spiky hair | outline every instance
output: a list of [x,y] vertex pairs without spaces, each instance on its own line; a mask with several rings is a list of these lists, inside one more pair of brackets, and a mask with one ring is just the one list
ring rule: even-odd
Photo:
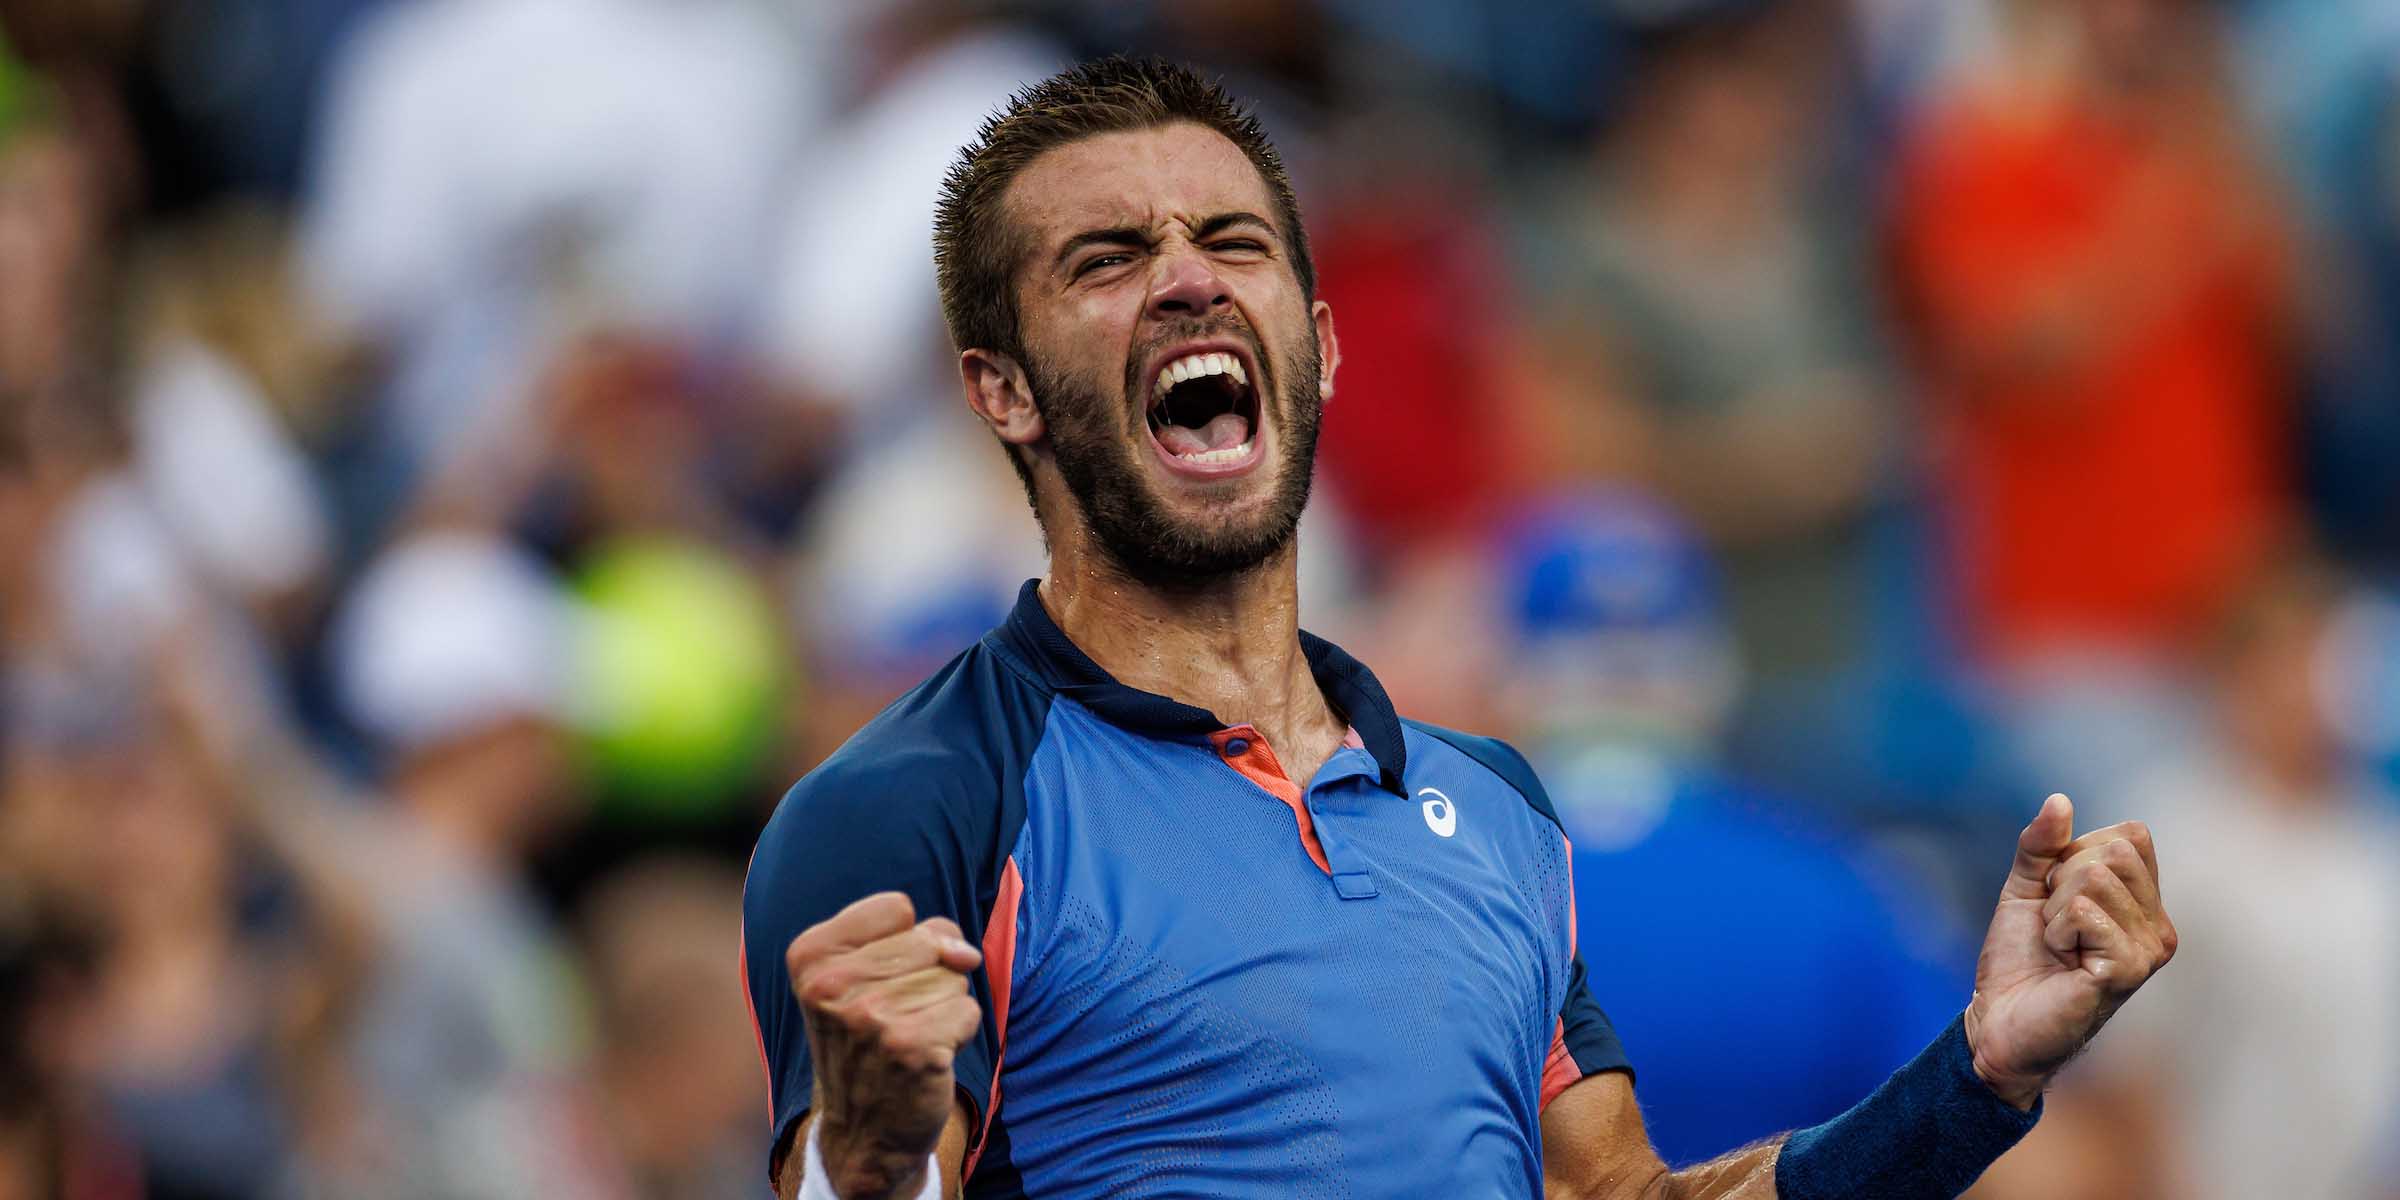
[[1305,297],[1314,298],[1315,277],[1297,202],[1282,161],[1255,115],[1195,69],[1162,58],[1111,56],[1078,65],[1021,90],[984,122],[975,140],[961,150],[944,183],[934,226],[935,264],[944,319],[957,349],[986,348],[1021,358],[1014,275],[1027,249],[1025,232],[1012,227],[1002,209],[1004,196],[1016,176],[1044,152],[1091,136],[1189,122],[1216,131],[1238,146],[1258,171],[1272,195],[1290,259]]

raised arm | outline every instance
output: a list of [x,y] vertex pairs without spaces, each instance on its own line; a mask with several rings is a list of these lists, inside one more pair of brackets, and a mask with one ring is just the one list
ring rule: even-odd
[[[845,1200],[885,1194],[925,1175],[925,1160],[954,1124],[966,1131],[960,1149],[941,1160],[946,1181],[955,1179],[983,1129],[996,1072],[999,1034],[978,943],[991,937],[996,882],[988,849],[997,836],[990,814],[999,807],[969,784],[974,774],[940,751],[907,755],[861,737],[795,786],[763,831],[746,880],[742,930],[744,981],[767,1070],[772,1141],[766,1173],[779,1192],[793,1188],[806,1170],[806,1117],[817,1121],[820,1154]],[[970,1116],[961,1123],[952,1114],[963,1104]]]
[[981,954],[946,916],[919,921],[906,894],[887,892],[866,897],[797,936],[786,953],[791,985],[804,1015],[815,1070],[811,1111],[794,1129],[792,1146],[777,1164],[777,1193],[794,1198],[809,1171],[822,1170],[820,1185],[843,1200],[915,1198],[927,1184],[929,1153],[940,1173],[941,1195],[958,1195],[970,1116],[955,1092],[952,1070],[957,1050],[976,1034],[983,1013],[968,989],[968,974],[981,964]]
[[2178,938],[2159,896],[2155,853],[2147,827],[2132,821],[2073,838],[2071,803],[2055,794],[2024,831],[1978,962],[1975,994],[1961,1018],[1871,1095],[1833,1121],[1756,1144],[1700,1166],[1671,1171],[1650,1146],[1628,1076],[1614,1071],[1584,1078],[1553,1099],[1542,1116],[1546,1194],[1552,1200],[1822,1200],[1856,1195],[1891,1200],[1932,1200],[1959,1195],[2038,1120],[2041,1090],[2141,985],[2174,955]]

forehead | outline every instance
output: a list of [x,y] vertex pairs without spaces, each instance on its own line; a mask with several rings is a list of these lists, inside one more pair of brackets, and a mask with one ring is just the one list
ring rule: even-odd
[[1007,209],[1040,249],[1090,229],[1129,227],[1151,230],[1175,224],[1192,225],[1223,212],[1245,211],[1280,220],[1263,177],[1240,149],[1223,134],[1188,121],[1154,128],[1097,134],[1042,153],[1017,176],[1006,193]]

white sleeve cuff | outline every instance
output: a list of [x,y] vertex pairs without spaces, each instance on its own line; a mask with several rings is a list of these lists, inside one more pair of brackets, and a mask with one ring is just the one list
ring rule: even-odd
[[[843,1200],[831,1186],[819,1147],[817,1123],[811,1120],[804,1148],[803,1177],[798,1195],[800,1200]],[[941,1200],[941,1173],[937,1155],[928,1154],[923,1185],[911,1200]]]

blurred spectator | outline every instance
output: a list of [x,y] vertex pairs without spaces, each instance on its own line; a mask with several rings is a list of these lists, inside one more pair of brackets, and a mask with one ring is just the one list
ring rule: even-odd
[[575,815],[561,724],[571,616],[558,586],[538,565],[484,535],[452,530],[418,535],[387,551],[362,580],[333,633],[341,688],[356,719],[389,753],[389,809],[365,818],[347,845],[382,931],[381,960],[361,1017],[358,1070],[368,1104],[358,1141],[327,1167],[330,1194],[461,1197],[605,1195],[608,1164],[591,1153],[595,1131],[585,1072],[588,1030],[565,949],[523,881],[523,857]]
[[345,886],[264,760],[231,761],[229,732],[252,721],[217,711],[246,701],[179,641],[138,664],[17,657],[8,663],[9,759],[0,798],[0,870],[69,903],[108,936],[81,1011],[95,1039],[83,1053],[79,1085],[107,1108],[124,1141],[115,1161],[150,1197],[287,1196],[302,1149],[346,1087],[333,1053],[362,964],[363,942]]
[[2144,996],[2120,1015],[2096,1058],[2097,1086],[2140,1087],[2162,1120],[2153,1127],[2162,1194],[2190,1200],[2286,1195],[2314,1200],[2372,1200],[2389,1194],[2377,1183],[2389,1132],[2400,1111],[2400,1040],[2387,1017],[2400,1006],[2400,828],[2388,800],[2342,752],[2328,673],[2341,669],[2331,635],[2356,593],[2321,564],[2300,560],[2274,564],[2241,590],[2209,649],[2209,733],[2156,766],[2130,798],[2136,812],[2154,813],[2157,837],[2174,855],[2165,883],[2187,951],[2176,960],[2177,986]]
[[405,475],[440,464],[480,430],[508,427],[560,329],[622,324],[689,338],[723,338],[739,328],[752,287],[748,272],[790,153],[823,106],[819,79],[776,5],[757,0],[421,0],[380,10],[351,40],[335,69],[305,210],[304,247],[320,300],[338,327],[389,352],[394,364],[382,435]]
[[813,669],[808,731],[798,748],[810,763],[835,748],[885,704],[998,624],[1024,580],[1044,570],[1042,536],[1013,471],[987,432],[963,412],[947,412],[919,422],[910,432],[861,453],[830,481],[792,561],[793,620]]
[[2284,353],[2291,312],[2283,219],[2267,179],[2253,163],[2226,76],[2218,13],[2200,0],[2016,0],[1997,59],[1951,89],[1921,123],[1899,172],[1891,233],[1898,290],[1936,419],[1936,476],[1954,596],[1974,656],[1997,670],[2017,712],[2022,747],[2044,782],[2112,805],[2129,761],[2174,737],[2177,689],[2164,654],[2257,560],[2290,509],[2291,380]]
[[1580,953],[1598,972],[1591,983],[1640,1067],[1644,1115],[1652,1140],[1671,1163],[1699,1162],[1778,1131],[1823,1121],[1854,1104],[1963,1009],[1972,985],[1956,934],[1912,897],[1912,873],[1843,830],[1815,826],[1783,797],[1725,770],[1715,748],[1741,684],[1711,565],[1692,535],[1653,503],[1624,494],[1567,494],[1529,512],[1504,536],[1500,574],[1509,584],[1515,734],[1544,780],[1573,845]]
[[92,841],[81,886],[138,878],[141,887],[105,886],[93,897],[112,935],[96,1007],[108,1038],[100,1064],[103,1093],[141,1158],[147,1195],[153,1198],[286,1196],[311,1120],[347,1081],[331,1071],[329,1039],[348,1015],[342,999],[353,992],[359,957],[341,905],[307,887],[332,876],[325,864],[290,864],[263,857],[265,851],[293,849],[295,828],[261,824],[256,797],[236,794],[222,765],[209,762],[190,729],[163,727],[159,717],[136,711],[108,714],[76,753],[90,756],[76,799],[78,829]]
[[1343,126],[1327,165],[1325,193],[1310,209],[1311,244],[1323,298],[1332,304],[1344,354],[1335,400],[1326,410],[1318,456],[1327,498],[1339,506],[1369,571],[1388,581],[1409,574],[1404,559],[1438,552],[1485,526],[1523,484],[1529,458],[1524,395],[1532,385],[1512,334],[1517,305],[1506,270],[1505,237],[1490,199],[1478,185],[1467,132],[1430,114],[1402,110],[1359,113]]
[[88,141],[56,111],[40,110],[0,135],[0,409],[0,511],[0,552],[18,567],[0,582],[1,655],[15,668],[135,679],[184,657],[222,693],[200,718],[219,755],[233,752],[231,741],[264,736],[282,701],[277,658],[331,565],[327,533],[310,465],[246,375],[188,328],[147,324],[162,306],[132,302],[115,286],[123,254],[111,240],[93,183]]
[[952,411],[958,387],[956,362],[938,307],[930,238],[939,187],[955,155],[1006,97],[1055,71],[1067,59],[1064,49],[1020,23],[995,19],[989,3],[934,3],[927,0],[881,0],[858,7],[852,26],[861,89],[796,165],[779,241],[769,241],[760,342],[781,376],[808,397],[845,415],[854,436],[870,444],[937,410]]
[[1861,655],[1868,607],[1865,518],[1888,453],[1890,410],[1863,276],[1856,194],[1845,194],[1826,155],[1842,71],[1842,9],[1818,0],[1718,3],[1672,5],[1643,25],[1634,82],[1590,162],[1562,179],[1542,203],[1541,239],[1530,258],[1559,371],[1557,436],[1549,447],[1575,475],[1637,479],[1658,489],[1699,524],[1725,565],[1728,610],[1745,657],[1763,684],[1817,675]]
[[161,519],[197,573],[222,594],[240,601],[257,618],[292,624],[299,604],[312,596],[332,564],[332,533],[311,466],[280,424],[253,380],[214,348],[195,340],[177,339],[152,354],[132,388],[131,435],[132,464]]
[[2154,764],[2133,795],[2180,866],[2165,880],[2185,947],[2175,969],[2188,981],[2128,1007],[2096,1051],[2055,1094],[2041,1130],[1988,1174],[1977,1200],[2251,1196],[2276,1191],[2335,1200],[2389,1196],[2389,1130],[2400,1117],[2400,1089],[2391,1084],[2400,1048],[2378,1017],[2400,996],[2400,837],[2386,784],[2368,777],[2346,753],[2344,727],[2375,716],[2342,711],[2357,699],[2343,677],[2354,672],[2362,607],[2379,605],[2320,562],[2298,556],[2273,561],[2235,595],[2208,645],[2209,724],[2197,739]]
[[[772,797],[883,703],[987,629],[1041,561],[1038,534],[999,449],[961,412],[927,252],[936,186],[984,113],[1076,52],[1144,48],[1198,61],[1258,104],[1299,180],[1346,355],[1302,546],[1305,624],[1357,649],[1413,716],[1520,738],[1574,832],[1585,954],[1635,1056],[1658,1144],[1687,1160],[1846,1105],[1964,1002],[1934,879],[1988,895],[1988,837],[1963,864],[1903,832],[1965,826],[2011,747],[2097,815],[2151,817],[2187,948],[1977,1200],[2374,1195],[2400,1177],[2391,1038],[2400,879],[2384,825],[2400,764],[2400,60],[2386,0],[1316,0],[0,0],[0,885],[0,1196],[673,1197],[756,1192],[758,1068],[732,977],[737,868]],[[2303,502],[2363,586],[2280,569],[2246,601],[2195,690],[2188,626],[2214,613]],[[1885,358],[1878,295],[1896,299],[1925,396],[1928,463]],[[1953,692],[1939,604],[1951,603],[2008,720]],[[2288,215],[2242,144],[2245,99],[2297,188]],[[1865,285],[1863,224],[1887,216],[1888,293]],[[1946,534],[1931,597],[1904,542],[1930,523]],[[2271,1186],[2234,1172],[2316,1150]],[[1595,481],[1646,484],[1679,518]],[[2094,788],[2166,755],[2139,790]]]
[[724,953],[727,929],[740,926],[741,875],[727,863],[663,856],[631,865],[597,884],[582,907],[580,940],[590,966],[600,1050],[596,1067],[609,1137],[641,1200],[715,1200],[754,1193],[769,1145],[759,1113],[766,1102],[757,1043],[749,1025],[738,957]]

